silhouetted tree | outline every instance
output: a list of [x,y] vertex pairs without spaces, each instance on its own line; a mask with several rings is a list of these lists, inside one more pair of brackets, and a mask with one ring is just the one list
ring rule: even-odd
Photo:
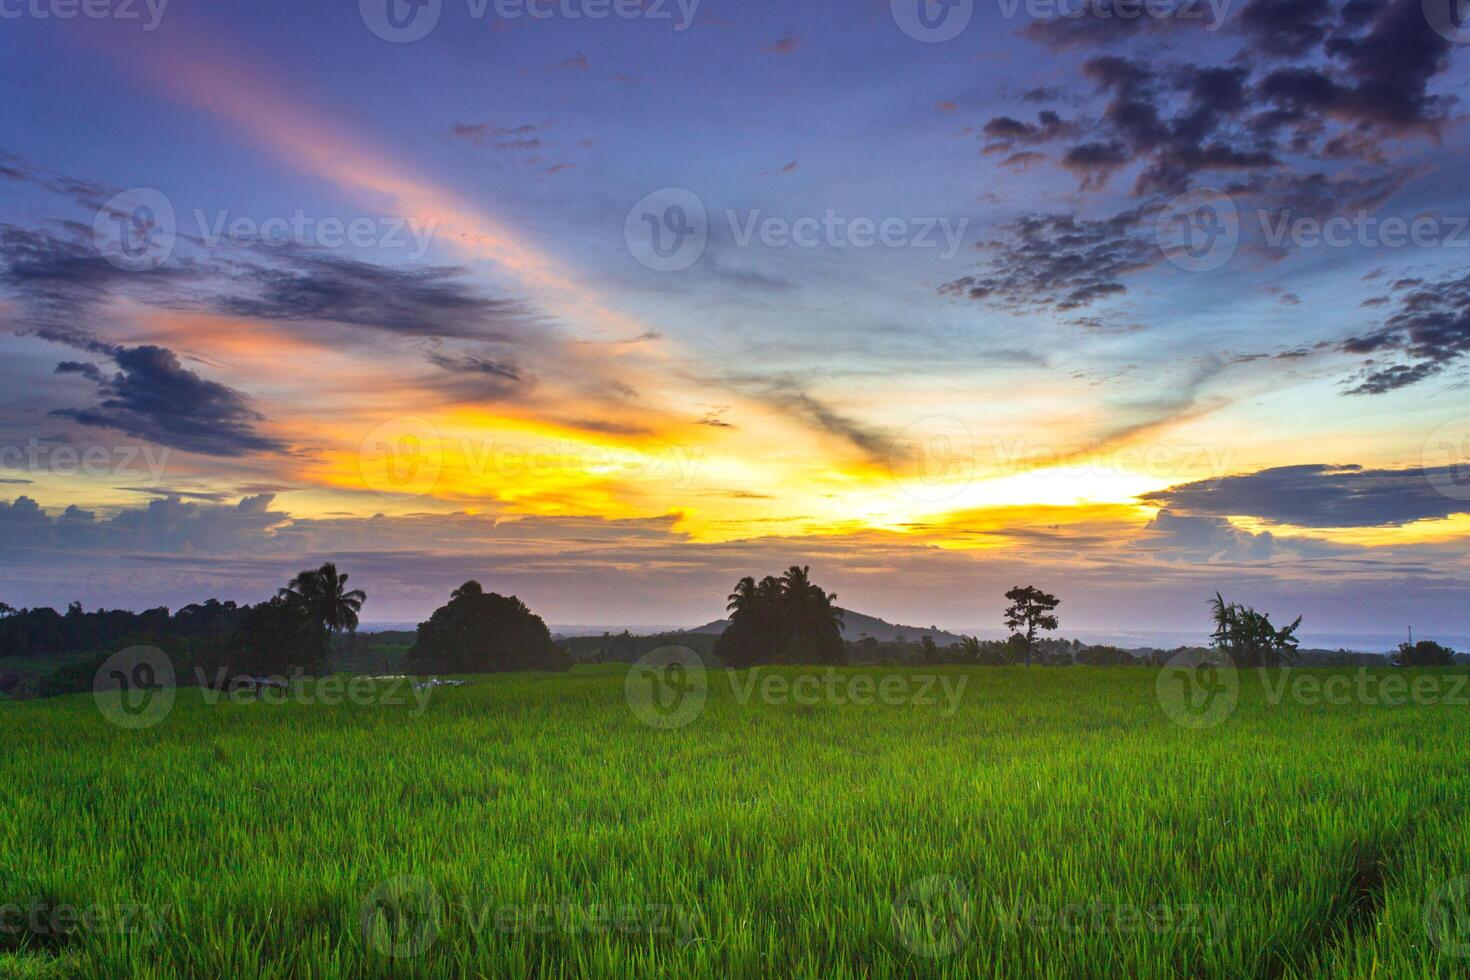
[[365,593],[360,590],[346,590],[348,574],[338,573],[335,564],[328,562],[313,570],[302,571],[279,593],[280,597],[299,605],[317,618],[327,630],[334,633],[344,630],[355,631],[359,623],[358,614],[366,598]]
[[1005,597],[1012,603],[1004,612],[1006,627],[1016,632],[1023,638],[1025,665],[1031,666],[1036,630],[1054,630],[1058,628],[1058,618],[1051,613],[1060,603],[1059,599],[1034,587],[1021,587],[1017,586],[1006,592]]
[[1275,667],[1292,661],[1299,642],[1294,634],[1302,622],[1301,615],[1289,626],[1277,629],[1272,626],[1268,615],[1237,603],[1226,603],[1218,592],[1210,603],[1215,629],[1212,635],[1212,645],[1230,655],[1238,668]]
[[810,581],[809,566],[791,566],[781,578],[767,576],[758,583],[751,577],[741,578],[728,598],[729,623],[715,644],[714,653],[726,664],[737,667],[776,662],[837,663],[843,660],[845,649],[842,638],[842,612],[835,604],[837,595],[826,592]]
[[1455,662],[1455,654],[1453,650],[1433,641],[1421,640],[1411,645],[1406,642],[1400,644],[1391,662],[1395,667],[1427,667],[1452,666]]
[[436,610],[426,622],[419,624],[416,642],[405,657],[405,668],[412,673],[482,673],[517,670],[558,670],[570,668],[570,658],[555,646],[545,622],[516,597],[484,592],[480,584],[472,580],[453,591],[449,603]]

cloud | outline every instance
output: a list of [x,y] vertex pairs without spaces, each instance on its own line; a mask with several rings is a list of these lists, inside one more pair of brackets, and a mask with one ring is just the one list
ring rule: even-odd
[[[1082,190],[1099,190],[1118,170],[1138,166],[1133,195],[1182,194],[1207,174],[1243,174],[1252,179],[1288,165],[1287,157],[1383,163],[1383,139],[1420,134],[1438,138],[1454,98],[1430,93],[1430,84],[1447,69],[1452,45],[1429,26],[1419,0],[1382,3],[1354,0],[1335,8],[1325,0],[1252,0],[1237,18],[1238,52],[1225,64],[1161,62],[1155,53],[1108,53],[1084,61],[1082,73],[1092,89],[1108,98],[1100,115],[1060,128],[1021,129],[1011,117],[994,117],[986,127],[1013,131],[1031,144],[1062,143],[1057,159],[1078,178]],[[1087,16],[1034,23],[1025,33],[1054,47],[1119,46],[1146,31],[1171,30],[1196,22],[1177,16]],[[1117,4],[1092,0],[1101,13]]]
[[1436,374],[1470,350],[1470,274],[1427,283],[1417,278],[1400,279],[1393,286],[1402,293],[1397,297],[1398,309],[1379,328],[1348,339],[1339,348],[1346,353],[1376,355],[1386,353],[1397,353],[1412,359],[1412,363],[1383,366],[1371,361],[1364,377],[1348,394],[1381,394],[1415,384]]
[[1357,465],[1304,464],[1260,470],[1254,473],[1185,484],[1142,496],[1141,500],[1191,515],[1246,516],[1277,524],[1315,528],[1341,528],[1397,526],[1420,520],[1442,519],[1456,514],[1470,513],[1470,502],[1454,500],[1438,491],[1430,478],[1454,479],[1452,468],[1426,469],[1366,469]]
[[394,268],[306,250],[289,250],[278,265],[255,265],[242,268],[234,280],[249,289],[218,297],[210,303],[217,311],[244,317],[283,321],[325,321],[375,328],[400,335],[430,337],[466,337],[501,340],[516,339],[543,321],[521,300],[485,297],[468,286],[467,270],[458,267]]
[[111,359],[120,370],[108,376],[93,364],[68,361],[57,365],[57,373],[82,375],[97,386],[102,400],[92,407],[53,410],[50,414],[84,425],[114,429],[157,444],[204,455],[232,457],[261,452],[280,452],[286,445],[257,431],[256,424],[264,419],[241,393],[183,368],[173,351],[152,345],[129,347],[92,343],[88,350]]
[[984,272],[961,277],[939,286],[939,293],[988,302],[1013,310],[1050,306],[1060,310],[1075,310],[1128,291],[1121,279],[1128,274],[1151,267],[1163,258],[1149,224],[1147,235],[1142,230],[1151,218],[1143,209],[1129,209],[1105,219],[1080,219],[1074,214],[1028,214],[998,227],[999,237],[980,246],[992,256]]

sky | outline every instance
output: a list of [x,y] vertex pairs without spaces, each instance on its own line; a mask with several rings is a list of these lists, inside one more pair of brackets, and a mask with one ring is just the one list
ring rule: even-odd
[[0,599],[12,605],[177,606],[211,596],[258,602],[300,568],[335,559],[367,593],[366,622],[421,620],[466,578],[520,597],[554,624],[697,624],[717,617],[735,580],[801,563],[846,606],[895,621],[998,631],[1006,588],[1031,583],[1061,596],[1062,630],[1205,630],[1215,590],[1286,620],[1304,615],[1303,634],[1470,634],[1470,189],[1464,180],[1467,61],[1453,0],[858,0],[794,5],[726,0],[262,0],[245,6],[189,0],[0,0]]

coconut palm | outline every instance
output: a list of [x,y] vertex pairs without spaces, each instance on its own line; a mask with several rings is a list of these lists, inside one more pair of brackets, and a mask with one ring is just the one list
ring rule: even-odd
[[329,631],[336,632],[344,630],[355,631],[359,621],[358,614],[367,595],[361,590],[347,590],[348,573],[338,573],[335,564],[328,562],[314,570],[303,570],[287,586],[278,592],[281,597],[306,609]]

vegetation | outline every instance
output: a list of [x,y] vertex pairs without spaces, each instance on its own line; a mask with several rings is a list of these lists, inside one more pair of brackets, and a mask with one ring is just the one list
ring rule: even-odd
[[1452,666],[1455,662],[1454,651],[1438,643],[1426,639],[1413,644],[1407,643],[1401,644],[1392,661],[1394,666],[1409,667],[1427,667]]
[[1235,666],[1243,668],[1274,667],[1293,661],[1298,642],[1295,633],[1303,620],[1300,616],[1289,626],[1279,629],[1273,628],[1268,615],[1236,603],[1227,603],[1218,592],[1210,603],[1215,627],[1212,637],[1213,645],[1230,656]]
[[723,663],[732,666],[778,663],[840,663],[844,661],[845,649],[841,633],[842,615],[836,604],[837,594],[826,592],[810,580],[808,566],[791,566],[781,577],[767,576],[758,583],[751,576],[740,580],[728,600],[729,625],[716,643],[714,651]]
[[487,673],[503,671],[565,669],[570,666],[570,659],[557,648],[544,621],[533,613],[516,597],[484,592],[479,582],[471,580],[453,591],[449,603],[436,610],[428,621],[419,625],[415,644],[405,657],[404,668],[411,673]]
[[1014,631],[1025,631],[1016,633],[1023,639],[1024,661],[1027,666],[1031,665],[1037,630],[1054,630],[1058,628],[1058,618],[1052,612],[1061,604],[1058,598],[1031,586],[1023,587],[1018,586],[1006,591],[1005,598],[1011,602],[1004,614],[1006,627]]
[[[0,906],[37,899],[147,907],[161,930],[6,937],[0,976],[42,978],[577,976],[618,977],[1461,977],[1466,961],[1426,930],[1426,914],[1444,884],[1469,871],[1470,717],[1463,706],[1271,703],[1265,685],[1243,684],[1235,713],[1217,729],[1191,732],[1162,716],[1152,670],[918,670],[973,679],[953,716],[916,704],[741,704],[732,685],[712,682],[704,712],[685,728],[659,732],[636,720],[624,699],[624,669],[612,666],[552,675],[500,675],[457,690],[436,690],[421,715],[412,705],[206,704],[200,691],[180,691],[174,711],[154,729],[127,733],[104,722],[88,696],[1,705]],[[445,903],[438,936],[419,956],[390,960],[364,939],[360,910],[381,882],[409,874],[426,880]],[[960,882],[951,953],[929,957],[915,948],[925,925],[903,901],[915,883],[936,875]],[[583,926],[582,911],[663,905],[672,909],[667,930]],[[547,930],[497,928],[496,910],[570,909]],[[915,670],[836,668],[841,677],[913,677]],[[1424,672],[1374,671],[1414,685]],[[784,666],[764,671],[792,678],[810,669]]]
[[361,590],[346,590],[346,584],[349,576],[345,573],[338,573],[335,564],[325,562],[319,569],[302,571],[279,593],[280,597],[304,610],[330,632],[356,631],[359,621],[358,614],[367,595]]

